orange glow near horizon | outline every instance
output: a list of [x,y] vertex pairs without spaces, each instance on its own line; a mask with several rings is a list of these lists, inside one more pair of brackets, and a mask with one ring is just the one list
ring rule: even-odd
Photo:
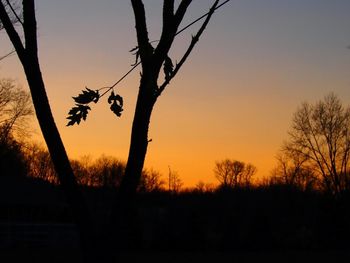
[[[303,101],[313,102],[323,98],[328,92],[333,92],[339,96],[344,104],[350,104],[350,51],[346,48],[350,42],[350,18],[348,14],[350,3],[345,1],[336,4],[313,1],[277,2],[268,0],[261,3],[242,0],[232,2],[215,14],[202,38],[187,62],[156,103],[150,124],[149,137],[152,141],[149,145],[145,166],[160,171],[166,181],[169,167],[178,173],[186,188],[196,185],[199,181],[217,184],[213,170],[216,161],[229,158],[251,163],[257,167],[257,178],[268,176],[275,163],[274,158],[287,134],[293,113]],[[107,98],[102,98],[98,104],[94,104],[86,122],[74,127],[66,127],[68,110],[75,104],[71,97],[77,95],[85,86],[96,89],[113,84],[129,69],[135,58],[128,52],[136,43],[132,10],[128,1],[92,3],[87,4],[83,1],[74,4],[64,1],[49,1],[37,0],[39,47],[42,71],[55,119],[70,157],[77,159],[86,155],[96,158],[103,154],[127,161],[132,120],[139,82],[139,68],[115,88],[125,101],[123,116],[118,118],[110,112]],[[15,78],[22,86],[26,86],[25,76],[16,55],[0,62],[0,77]],[[161,18],[160,2],[145,3],[149,13],[150,39],[158,39],[159,25]],[[179,59],[195,30],[191,28],[178,39],[171,54],[174,61]],[[208,9],[210,1],[194,1],[186,21],[191,21]],[[0,55],[11,49],[6,33],[1,33],[0,38]],[[55,14],[65,11],[64,18]],[[41,140],[41,136],[37,134],[32,138]]]

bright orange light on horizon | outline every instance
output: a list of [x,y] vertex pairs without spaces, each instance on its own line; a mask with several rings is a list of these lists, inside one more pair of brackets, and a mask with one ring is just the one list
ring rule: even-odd
[[[146,168],[153,168],[160,171],[166,180],[169,166],[177,171],[186,186],[193,186],[200,181],[207,183],[217,183],[213,170],[216,161],[226,158],[236,159],[255,165],[258,170],[257,177],[268,176],[275,163],[274,157],[286,137],[292,114],[303,100],[313,101],[332,91],[342,98],[344,104],[350,104],[349,74],[350,56],[348,48],[350,18],[348,14],[349,2],[319,4],[318,1],[273,3],[268,0],[258,4],[247,1],[236,1],[217,13],[188,61],[156,104],[150,125],[149,136],[151,140],[146,158]],[[92,89],[111,85],[130,68],[135,59],[128,51],[135,46],[136,38],[131,8],[128,1],[111,3],[90,3],[86,5],[68,5],[63,1],[37,1],[40,63],[55,119],[70,157],[75,159],[88,154],[96,158],[103,154],[110,155],[123,160],[127,159],[132,120],[139,82],[139,68],[116,88],[126,101],[121,119],[111,113],[105,97],[92,108],[87,121],[75,127],[66,127],[67,112],[74,104],[72,98],[87,86]],[[13,56],[0,63],[0,76],[17,79],[21,85],[26,86],[26,81],[17,57]],[[150,28],[150,38],[157,40],[162,9],[150,2],[148,10]],[[191,31],[178,39],[177,45],[171,55],[175,62],[191,38]],[[206,1],[197,1],[191,11],[194,17],[208,6]],[[4,33],[0,39],[0,54],[12,49]],[[64,18],[56,15],[58,10],[66,10]],[[90,15],[95,8],[101,10]]]

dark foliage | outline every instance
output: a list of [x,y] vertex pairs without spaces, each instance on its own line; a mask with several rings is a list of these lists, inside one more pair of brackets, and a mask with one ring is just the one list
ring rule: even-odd
[[10,138],[6,140],[0,140],[0,176],[20,176],[24,177],[27,172],[27,166],[25,160],[24,155],[21,148],[21,145],[14,140]]
[[77,97],[73,97],[74,101],[79,104],[87,104],[91,102],[97,103],[99,99],[99,91],[97,90],[95,91],[90,89],[86,87],[86,90],[83,90],[81,94],[80,93]]
[[71,109],[68,114],[71,115],[66,118],[70,120],[67,125],[67,126],[71,126],[75,124],[76,122],[79,126],[82,118],[85,121],[87,117],[88,111],[92,109],[88,106],[80,104],[76,104],[76,106]]
[[[73,98],[76,104],[77,105],[69,110],[67,119],[69,120],[67,126],[72,126],[75,124],[80,124],[81,120],[86,120],[88,114],[91,109],[88,104],[92,102],[97,103],[102,95],[99,94],[99,90],[92,90],[86,87],[86,90],[84,90],[78,96]],[[123,98],[119,95],[114,93],[113,89],[108,99],[108,104],[111,104],[110,109],[116,116],[120,117],[123,110]]]
[[121,116],[121,112],[123,111],[123,99],[120,95],[116,94],[115,95],[113,90],[111,93],[111,94],[108,99],[108,103],[111,104],[110,108],[113,113],[119,117]]
[[163,68],[165,76],[165,79],[168,80],[171,78],[173,72],[174,66],[170,57],[168,56],[167,55],[164,61],[164,66]]

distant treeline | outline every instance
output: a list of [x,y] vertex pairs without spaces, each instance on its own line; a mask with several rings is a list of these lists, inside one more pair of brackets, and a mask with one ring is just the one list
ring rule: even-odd
[[[41,179],[49,182],[53,184],[59,184],[59,182],[49,153],[45,148],[34,143],[22,143],[17,141],[12,138],[7,138],[7,140],[0,141],[0,171],[1,176],[6,176],[27,177]],[[125,163],[113,157],[107,156],[102,156],[98,159],[94,160],[87,156],[77,160],[71,160],[71,164],[76,176],[77,180],[80,185],[92,187],[113,188],[118,188],[124,173],[125,167]],[[160,173],[154,170],[144,170],[142,176],[141,182],[139,186],[139,191],[144,191],[148,192],[163,189],[166,182],[161,177]]]
[[[301,191],[316,191],[334,195],[334,192],[328,191],[324,186],[322,178],[317,177],[316,171],[310,168],[306,168],[299,164],[295,164],[294,160],[280,155],[277,160],[277,165],[270,176],[261,178],[254,178],[257,170],[254,165],[231,159],[226,159],[216,162],[213,171],[213,175],[219,181],[217,185],[209,184],[199,181],[193,188],[182,188],[183,183],[177,172],[169,170],[169,174],[163,175],[159,172],[153,169],[144,169],[138,189],[139,192],[156,192],[169,191],[174,193],[195,191],[202,193],[234,189],[248,189],[276,187],[284,187]],[[12,137],[7,137],[6,140],[0,140],[0,176],[6,176],[27,177],[41,179],[55,185],[59,183],[49,152],[44,147],[32,142],[21,142],[16,140]],[[78,160],[71,160],[71,164],[78,182],[80,185],[89,187],[100,188],[117,189],[121,182],[125,168],[125,162],[111,156],[103,155],[96,159],[86,156],[82,157]],[[341,191],[337,191],[337,195],[348,191],[350,185],[346,183]]]
[[[321,100],[314,104],[302,103],[293,115],[291,128],[288,133],[288,138],[282,146],[277,155],[275,167],[272,171],[271,175],[261,179],[255,178],[257,168],[252,164],[229,158],[215,162],[213,174],[218,181],[217,186],[200,182],[193,188],[202,192],[210,192],[220,189],[248,188],[261,186],[284,185],[304,191],[316,190],[336,196],[350,190],[350,107],[345,107],[334,93],[330,93]],[[7,79],[0,79],[0,175],[23,176],[34,178],[39,178],[54,184],[60,184],[49,154],[45,148],[29,141],[31,131],[29,123],[34,113],[29,93],[20,88],[15,81]],[[125,163],[114,157],[102,156],[95,160],[85,156],[79,160],[71,160],[71,165],[78,183],[83,186],[109,188],[118,188],[125,172]],[[168,175],[162,175],[156,170],[143,170],[138,188],[138,192],[149,192],[163,190],[174,192],[184,191],[182,181],[178,173],[170,169]]]

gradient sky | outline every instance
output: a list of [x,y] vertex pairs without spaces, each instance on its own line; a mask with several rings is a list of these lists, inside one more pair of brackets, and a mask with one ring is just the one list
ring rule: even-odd
[[[217,160],[231,158],[254,164],[258,169],[257,177],[268,176],[275,163],[275,156],[287,134],[293,113],[304,100],[313,103],[332,91],[339,96],[344,104],[350,104],[350,44],[350,0],[232,0],[216,13],[188,61],[157,102],[151,121],[149,136],[153,141],[149,145],[145,167],[159,170],[166,177],[169,166],[178,173],[186,186],[193,186],[199,181],[216,184],[213,168]],[[41,67],[55,118],[70,157],[75,158],[85,155],[97,157],[102,154],[111,155],[123,160],[127,158],[131,125],[138,88],[140,68],[136,70],[116,88],[126,103],[122,117],[118,118],[110,112],[106,97],[93,106],[87,121],[73,127],[66,127],[67,112],[74,104],[72,98],[87,86],[93,89],[111,85],[127,72],[135,59],[128,51],[136,45],[133,14],[130,1],[94,0],[36,0]],[[157,40],[161,29],[161,0],[144,0],[148,17],[150,39]],[[0,77],[15,78],[22,86],[26,87],[25,77],[16,55],[0,62]],[[179,35],[171,53],[173,60],[178,60],[195,32],[196,26]],[[194,0],[185,18],[184,25],[206,12],[213,1],[205,0]],[[5,32],[0,32],[0,56],[12,48]]]

